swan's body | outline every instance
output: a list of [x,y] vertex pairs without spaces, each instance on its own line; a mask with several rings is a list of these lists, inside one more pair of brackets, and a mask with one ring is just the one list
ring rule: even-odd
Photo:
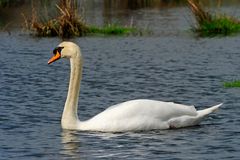
[[86,121],[80,121],[77,114],[78,100],[79,95],[81,78],[82,74],[82,56],[79,47],[75,44],[71,42],[62,42],[54,51],[54,56],[49,60],[49,64],[63,57],[69,58],[71,66],[71,71],[69,87],[68,93],[63,113],[61,122],[62,128],[67,129],[90,131],[115,132],[134,131],[145,130],[162,129],[177,128],[191,126],[199,124],[201,120],[211,113],[218,109],[221,104],[208,108],[203,110],[197,111],[194,106],[190,106],[172,103],[173,102],[165,102],[145,99],[133,100],[121,103],[110,107],[98,114],[92,118]]

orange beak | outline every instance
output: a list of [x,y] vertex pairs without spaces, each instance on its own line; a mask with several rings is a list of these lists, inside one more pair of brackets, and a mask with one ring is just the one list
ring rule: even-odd
[[61,58],[61,54],[57,51],[57,52],[54,56],[49,59],[48,64],[50,64],[55,61]]

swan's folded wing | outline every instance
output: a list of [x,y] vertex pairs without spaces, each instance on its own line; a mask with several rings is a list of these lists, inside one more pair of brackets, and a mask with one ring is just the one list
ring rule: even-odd
[[[141,100],[133,100],[118,104],[111,107],[98,114],[92,118],[90,120],[86,121],[87,125],[98,130],[103,131],[117,131],[138,130],[161,129],[168,129],[169,127],[168,121],[173,118],[184,116],[196,116],[197,112],[194,106],[188,106],[174,103],[170,102],[166,102],[140,99]],[[90,130],[92,128],[87,128]]]
[[166,102],[151,100],[140,99],[138,100],[133,100],[121,103],[110,107],[105,110],[94,117],[92,118],[106,119],[110,120],[123,119],[129,119],[137,117],[147,117],[151,118],[160,119],[164,121],[174,117],[178,117],[184,115],[194,116],[197,114],[196,110],[194,106],[189,106],[178,104],[171,102]]

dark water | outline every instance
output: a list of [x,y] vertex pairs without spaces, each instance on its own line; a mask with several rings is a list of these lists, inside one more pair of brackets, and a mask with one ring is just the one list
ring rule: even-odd
[[61,60],[51,65],[46,64],[51,55],[52,49],[61,41],[56,38],[45,38],[39,39],[30,37],[19,32],[12,32],[10,36],[6,33],[0,33],[0,154],[0,159],[23,160],[30,159],[170,159],[239,159],[240,153],[240,111],[239,107],[240,89],[236,88],[228,89],[223,87],[223,82],[240,79],[240,37],[236,36],[224,38],[196,38],[187,31],[189,25],[188,20],[177,14],[187,10],[180,8],[168,10],[164,12],[156,10],[141,10],[133,11],[133,15],[138,15],[138,25],[150,23],[156,34],[144,37],[99,37],[77,38],[72,40],[80,45],[84,56],[84,68],[79,107],[79,116],[81,120],[85,120],[100,112],[109,106],[131,99],[144,98],[167,101],[172,101],[187,104],[194,104],[198,110],[221,102],[225,103],[217,113],[211,115],[199,126],[184,129],[114,134],[110,133],[82,132],[62,130],[60,126],[60,119],[67,92],[69,73],[69,61]]
[[90,159],[105,158],[114,159],[118,158],[137,159],[224,159],[238,159],[240,155],[239,149],[240,145],[239,89],[227,89],[223,87],[223,82],[239,78],[239,61],[240,57],[239,50],[239,37],[207,39],[194,39],[190,37],[137,37],[80,38],[74,40],[81,45],[84,56],[84,73],[81,91],[79,109],[80,119],[87,119],[109,106],[129,99],[144,98],[178,102],[186,104],[194,104],[199,109],[222,102],[224,103],[219,112],[210,116],[199,126],[176,130],[152,131],[140,133],[125,133],[119,134],[64,131],[60,128],[60,118],[66,96],[69,71],[69,63],[65,60],[61,60],[52,65],[48,66],[47,61],[51,54],[51,50],[60,41],[54,38],[50,39],[34,39],[27,36],[8,36],[2,32],[1,36],[0,83],[0,105],[1,109],[0,116],[0,147],[1,159]]

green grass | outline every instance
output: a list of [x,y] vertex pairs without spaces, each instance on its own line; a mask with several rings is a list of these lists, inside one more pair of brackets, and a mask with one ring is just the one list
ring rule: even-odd
[[231,17],[227,17],[227,16],[222,15],[220,16],[216,16],[212,17],[210,21],[203,21],[200,25],[199,23],[199,27],[195,29],[197,33],[201,36],[216,36],[220,35],[224,36],[229,35],[240,32],[240,22],[237,20]]
[[224,82],[224,87],[228,88],[239,87],[240,87],[240,80],[235,80],[231,82]]
[[138,32],[136,28],[132,27],[127,27],[113,24],[109,24],[107,25],[102,27],[92,26],[88,26],[88,29],[87,34],[96,35],[96,34],[111,35],[128,35],[133,34]]
[[199,0],[188,0],[188,3],[191,10],[196,20],[197,24],[195,27],[194,25],[192,30],[198,34],[200,36],[206,37],[221,36],[232,35],[230,34],[239,33],[240,31],[240,20],[237,19],[231,16],[228,16],[220,13],[218,14],[215,13],[213,14],[208,11],[207,12]]
[[136,28],[132,27],[127,27],[114,24],[110,24],[103,27],[99,27],[91,25],[85,23],[85,20],[80,16],[79,11],[75,0],[62,0],[67,4],[65,5],[61,4],[57,5],[58,13],[55,18],[50,18],[46,17],[46,19],[43,15],[41,18],[35,9],[34,7],[32,10],[32,16],[30,19],[23,15],[26,29],[35,35],[39,37],[53,37],[58,36],[62,38],[67,38],[84,36],[89,35],[119,35],[142,34],[143,32],[137,30]]
[[61,18],[61,22],[59,22],[59,19],[53,19],[43,23],[33,23],[33,27],[31,30],[36,33],[33,34],[39,37],[53,37],[58,36],[63,38],[67,38],[76,36],[78,37],[90,35],[132,35],[139,34],[143,33],[139,30],[133,27],[129,27],[112,24],[109,24],[105,26],[101,27],[89,25],[85,24],[78,20],[76,19],[73,23],[73,19],[71,22]]

